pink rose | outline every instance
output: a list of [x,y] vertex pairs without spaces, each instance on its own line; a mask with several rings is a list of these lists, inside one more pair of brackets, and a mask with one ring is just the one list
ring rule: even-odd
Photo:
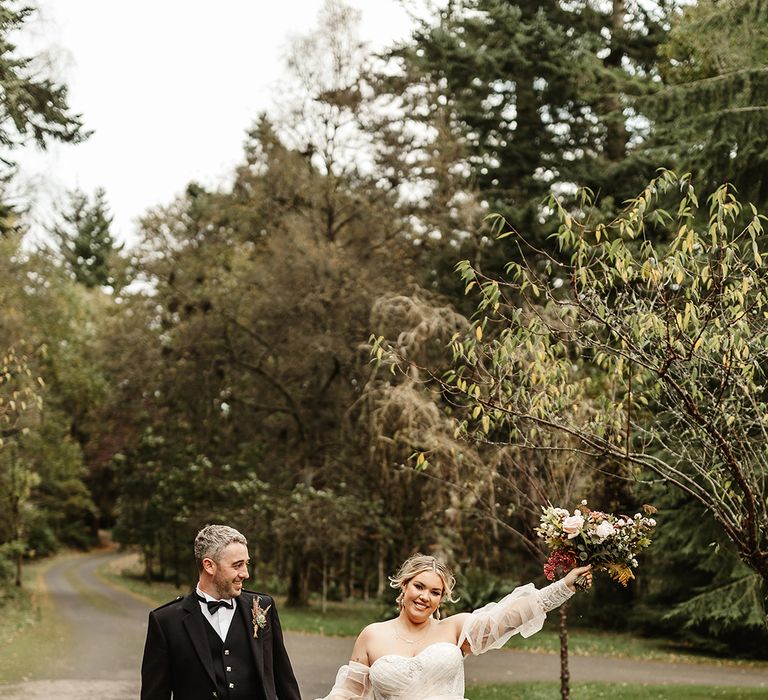
[[584,517],[577,512],[577,513],[572,516],[565,518],[562,523],[562,530],[568,535],[568,539],[571,539],[577,536],[581,530],[584,524]]

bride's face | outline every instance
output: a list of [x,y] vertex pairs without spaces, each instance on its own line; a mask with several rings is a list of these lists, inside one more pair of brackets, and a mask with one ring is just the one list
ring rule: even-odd
[[403,610],[413,621],[426,621],[440,605],[444,589],[443,581],[439,575],[431,571],[427,571],[418,574],[407,583],[404,589],[403,604]]

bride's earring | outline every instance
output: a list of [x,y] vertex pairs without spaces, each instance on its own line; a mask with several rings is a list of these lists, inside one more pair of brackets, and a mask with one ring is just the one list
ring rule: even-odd
[[396,599],[396,603],[397,603],[399,609],[402,610],[403,608],[404,602],[403,604],[404,596],[404,589],[401,589],[401,591],[399,595]]

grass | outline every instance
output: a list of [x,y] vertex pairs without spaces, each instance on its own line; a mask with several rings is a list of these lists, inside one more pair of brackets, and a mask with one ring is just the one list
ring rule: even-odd
[[127,554],[122,557],[118,558],[99,568],[96,574],[114,585],[131,593],[135,596],[145,601],[149,605],[158,606],[173,600],[179,596],[187,595],[190,589],[188,585],[176,587],[172,583],[164,582],[157,582],[147,583],[142,575],[138,560],[138,554]]
[[[756,667],[764,666],[768,669],[768,662],[707,656],[701,653],[697,653],[686,646],[666,639],[648,638],[619,633],[572,627],[569,631],[569,652],[575,655],[588,656],[602,656],[622,658],[632,658],[670,662],[704,663],[720,665]],[[559,636],[556,626],[558,621],[549,619],[542,631],[527,639],[514,637],[507,647],[524,651],[559,654]]]
[[[569,652],[575,655],[641,659],[673,662],[705,663],[734,666],[768,668],[768,662],[737,659],[723,659],[697,654],[668,640],[638,637],[624,634],[579,628],[569,631]],[[378,602],[353,601],[340,603],[329,602],[326,615],[321,614],[319,602],[313,607],[300,609],[280,607],[280,616],[284,629],[322,634],[329,636],[356,636],[364,626],[381,618],[383,610]],[[559,654],[560,645],[556,619],[549,619],[542,631],[527,639],[516,636],[507,644],[507,648],[531,652]]]
[[[570,654],[582,656],[606,656],[672,662],[705,663],[768,669],[768,662],[716,658],[699,654],[665,639],[654,639],[588,629],[575,628],[570,631],[568,642]],[[328,602],[326,614],[321,613],[319,600],[308,608],[287,608],[278,595],[280,618],[284,629],[334,637],[354,637],[369,623],[382,619],[383,609],[379,601],[366,601]],[[146,583],[139,575],[138,563],[135,558],[127,557],[114,563],[111,569],[99,572],[116,585],[127,589],[156,605],[160,605],[188,592],[190,587],[178,588],[168,583]],[[560,644],[556,619],[549,619],[542,631],[527,639],[514,636],[507,646],[511,649],[551,654],[560,654]]]
[[[602,683],[580,683],[571,685],[571,700],[619,699],[624,700],[737,700],[766,699],[767,690],[758,688],[665,685],[612,684]],[[551,683],[522,683],[517,684],[469,687],[466,692],[467,700],[558,700],[560,696],[559,684]]]
[[23,573],[23,589],[11,588],[0,592],[0,646],[5,647],[11,643],[20,631],[38,621],[40,617],[39,605],[34,592],[30,588],[35,581],[34,570],[27,566]]
[[[284,629],[332,636],[355,637],[363,627],[380,618],[382,610],[381,605],[376,602],[355,601],[348,603],[328,602],[327,612],[323,615],[319,604],[309,608],[288,608],[282,603],[281,596],[277,596],[280,620]],[[126,555],[99,569],[97,573],[111,583],[124,589],[154,605],[161,605],[181,595],[186,595],[190,590],[189,586],[177,587],[170,583],[164,582],[147,583],[141,574],[137,557],[133,555]]]
[[[687,648],[665,639],[645,638],[625,634],[580,628],[573,628],[569,634],[569,652],[574,655],[641,659],[671,662],[706,663],[720,665],[768,668],[768,662],[737,659],[716,658],[696,653]],[[383,607],[377,602],[354,601],[341,603],[329,602],[327,613],[322,615],[319,602],[313,607],[299,609],[280,607],[280,616],[284,629],[322,634],[329,636],[355,636],[368,624],[382,618]],[[507,648],[530,652],[560,654],[560,645],[557,619],[550,619],[539,633],[527,639],[516,636],[507,644]]]
[[278,610],[283,628],[290,630],[321,634],[327,636],[355,637],[367,624],[381,619],[382,607],[378,602],[355,601],[351,603],[328,602],[326,615],[321,612],[319,602],[316,607],[306,608],[287,608],[283,606]]
[[[33,672],[39,664],[57,658],[57,651],[67,640],[69,631],[57,616],[44,584],[43,575],[52,560],[25,565],[23,572],[22,589],[9,591],[0,601],[0,649],[4,650],[0,656],[0,679],[9,682],[22,680]],[[42,627],[45,634],[39,634]]]
[[[717,658],[700,654],[666,639],[655,639],[572,627],[568,637],[569,653],[579,656],[606,656],[672,662],[705,663],[768,669],[768,662]],[[284,629],[334,637],[354,637],[368,624],[381,619],[384,610],[378,601],[362,601],[328,602],[326,614],[321,613],[319,600],[308,608],[287,608],[277,595],[281,622]],[[178,588],[169,583],[146,583],[141,577],[137,557],[128,554],[99,573],[116,585],[127,589],[151,603],[160,605],[189,592],[189,586]],[[507,646],[511,649],[550,654],[560,654],[560,644],[556,619],[550,617],[542,631],[527,639],[514,636]]]
[[[643,638],[631,635],[578,628],[572,628],[569,635],[569,651],[574,655],[645,659],[672,662],[706,663],[768,669],[768,662],[716,658],[694,653],[689,649],[664,639]],[[381,619],[384,610],[378,601],[328,602],[325,615],[321,612],[319,599],[309,608],[287,608],[277,595],[280,617],[283,629],[333,636],[355,637],[368,623]],[[188,586],[178,588],[169,583],[146,583],[140,574],[138,559],[135,555],[127,555],[100,570],[100,574],[117,586],[125,588],[156,606],[189,592]],[[550,617],[542,631],[527,639],[514,636],[507,646],[512,649],[543,653],[559,653],[558,619]]]

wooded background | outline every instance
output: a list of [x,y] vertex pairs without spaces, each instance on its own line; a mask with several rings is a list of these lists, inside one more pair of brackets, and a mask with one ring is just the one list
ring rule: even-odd
[[356,13],[341,2],[328,2],[313,33],[297,40],[288,53],[281,104],[255,118],[230,186],[213,192],[191,181],[181,198],[144,214],[138,243],[121,247],[113,238],[107,192],[71,191],[44,246],[25,244],[25,202],[13,193],[14,152],[31,144],[86,139],[81,118],[68,108],[66,87],[41,75],[10,41],[33,10],[9,0],[0,1],[0,142],[4,167],[0,217],[0,579],[12,590],[24,561],[71,547],[89,548],[106,528],[120,544],[140,548],[148,578],[192,582],[191,539],[205,522],[228,522],[249,536],[256,580],[301,606],[317,592],[333,598],[387,596],[387,577],[404,557],[418,550],[438,553],[459,570],[463,605],[483,604],[507,585],[540,579],[544,554],[532,531],[545,502],[573,509],[583,497],[596,509],[633,514],[645,502],[659,508],[656,539],[627,590],[602,580],[578,612],[586,624],[685,638],[713,650],[766,654],[765,592],[768,577],[765,354],[768,350],[763,261],[768,252],[762,226],[768,191],[768,5],[757,0],[701,0],[696,3],[577,0],[468,0],[448,3],[420,20],[409,40],[379,55],[368,53],[355,34]]

